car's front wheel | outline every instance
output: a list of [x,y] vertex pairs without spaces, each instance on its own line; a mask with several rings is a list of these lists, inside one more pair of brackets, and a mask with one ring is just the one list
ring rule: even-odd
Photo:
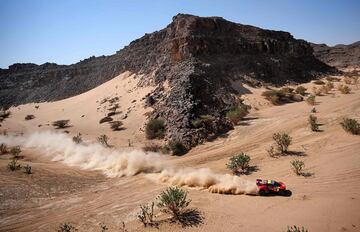
[[267,192],[265,190],[261,189],[260,188],[259,192],[258,192],[260,196],[266,196],[267,194]]

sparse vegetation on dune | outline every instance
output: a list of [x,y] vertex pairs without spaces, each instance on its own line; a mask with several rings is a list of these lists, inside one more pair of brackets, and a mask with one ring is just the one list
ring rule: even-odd
[[31,120],[35,118],[35,116],[33,115],[27,115],[25,118],[25,120]]
[[14,158],[8,163],[8,166],[9,170],[14,171],[19,170],[21,167],[20,163],[19,165],[18,163],[18,159]]
[[0,112],[0,122],[1,122],[7,118],[11,115],[11,112],[7,110],[3,109],[1,109]]
[[305,165],[303,161],[298,160],[294,160],[290,162],[291,165],[295,174],[298,175],[302,175],[302,170]]
[[82,141],[82,137],[81,133],[78,133],[75,137],[74,135],[72,139],[74,143],[78,144],[82,143],[83,139]]
[[306,95],[306,91],[307,89],[306,88],[302,86],[298,86],[295,90],[296,93],[301,95],[304,96]]
[[344,118],[342,122],[340,124],[346,132],[356,135],[359,135],[360,133],[360,124],[358,123],[356,119],[346,118]]
[[32,167],[31,166],[27,164],[28,165],[24,166],[24,173],[29,175],[32,174]]
[[183,144],[182,142],[178,141],[174,140],[176,141],[170,141],[168,144],[168,146],[172,153],[172,155],[179,156],[186,154],[188,150],[187,149]]
[[282,154],[286,153],[288,150],[288,148],[292,141],[292,139],[288,134],[284,133],[277,133],[273,134],[273,140],[275,141],[277,148],[278,151]]
[[340,81],[340,79],[336,77],[334,77],[328,76],[330,77],[326,77],[326,80],[330,82],[336,82]]
[[55,128],[56,126],[56,129],[61,129],[69,127],[69,124],[70,120],[59,120],[52,122],[52,124]]
[[151,226],[154,225],[154,220],[153,222],[154,214],[154,207],[155,203],[153,201],[150,205],[146,204],[142,205],[140,205],[140,211],[137,215],[138,220],[146,227],[149,225]]
[[170,187],[165,190],[165,191],[161,192],[157,199],[158,200],[157,207],[163,212],[168,213],[172,215],[174,219],[179,220],[180,216],[183,211],[183,210],[187,208],[191,201],[191,200],[187,198],[187,192],[180,188],[176,187]]
[[312,131],[317,131],[319,130],[319,126],[317,121],[317,117],[313,115],[310,115],[308,120],[310,128]]
[[232,156],[230,159],[230,162],[227,164],[226,165],[229,170],[236,174],[239,173],[244,172],[249,168],[249,164],[251,159],[248,155],[242,152],[241,154]]
[[14,146],[16,147],[12,147],[10,150],[11,155],[12,154],[14,158],[19,158],[20,153],[22,152],[20,146]]
[[293,88],[285,87],[279,90],[268,90],[262,93],[262,95],[274,105],[278,105],[286,103],[294,102],[298,101],[302,101],[303,99],[301,95],[294,93],[294,89]]
[[103,134],[104,135],[100,135],[97,139],[99,143],[106,147],[110,147],[110,146],[108,142],[109,138],[107,135]]
[[303,227],[301,227],[301,228],[294,225],[294,226],[289,227],[289,225],[286,232],[308,232],[308,230]]
[[229,120],[235,125],[237,125],[245,116],[249,114],[249,106],[243,104],[239,106],[231,108],[227,113],[226,115]]
[[109,122],[110,124],[110,128],[114,131],[118,131],[123,129],[122,126],[123,126],[123,122],[121,121],[113,121]]
[[316,97],[313,95],[309,96],[306,100],[306,102],[310,105],[315,105],[316,103]]
[[61,223],[57,231],[58,232],[74,232],[78,231],[78,229],[70,223],[63,223],[62,225]]
[[165,121],[162,119],[151,119],[146,125],[145,131],[147,139],[154,139],[159,138],[159,139],[164,137],[165,129]]
[[104,122],[109,122],[113,121],[113,118],[109,116],[107,116],[105,117],[101,119],[100,118],[99,124],[106,123]]
[[205,127],[211,127],[212,124],[215,119],[216,118],[211,115],[199,115],[201,116],[197,119],[191,121],[192,125],[196,128]]

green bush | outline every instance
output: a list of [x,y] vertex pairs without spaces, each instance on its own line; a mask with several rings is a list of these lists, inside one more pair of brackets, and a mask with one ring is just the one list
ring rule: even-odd
[[31,166],[27,164],[24,168],[24,172],[29,175],[32,174],[32,167]]
[[191,123],[193,126],[193,127],[198,128],[205,126],[206,127],[211,127],[215,119],[215,117],[211,115],[201,115],[198,119],[192,120]]
[[172,152],[172,154],[178,156],[183,155],[187,153],[187,148],[179,141],[170,141],[168,144],[169,147]]
[[287,228],[287,232],[308,232],[308,230],[303,227],[301,228],[294,225],[295,226],[289,227]]
[[302,95],[302,96],[306,95],[306,91],[307,89],[306,88],[302,86],[298,86],[295,90],[296,93]]
[[138,220],[143,223],[143,224],[146,228],[147,225],[153,225],[154,209],[154,202],[152,202],[151,205],[140,205],[140,211],[137,215]]
[[15,171],[21,168],[21,165],[17,163],[17,159],[13,159],[9,162],[8,167],[11,171]]
[[191,200],[187,200],[187,192],[178,187],[172,188],[174,187],[169,187],[159,195],[157,199],[158,201],[157,205],[160,210],[166,213],[168,213],[172,214],[175,219],[179,219],[179,217],[184,209],[190,204]]
[[249,107],[246,105],[240,105],[242,106],[235,107],[229,110],[226,115],[229,120],[235,125],[237,125],[241,119],[242,119],[247,115],[249,114]]
[[228,169],[230,169],[233,173],[237,173],[241,170],[242,172],[246,171],[249,167],[249,163],[251,159],[248,155],[242,152],[241,154],[232,156],[230,159],[230,161],[227,165],[226,163]]
[[357,121],[357,120],[349,118],[344,118],[342,122],[340,123],[344,130],[347,132],[355,135],[359,135],[360,133],[360,125]]
[[292,166],[293,170],[294,171],[296,175],[300,175],[302,174],[302,170],[304,166],[305,165],[303,161],[298,160],[294,160],[290,162],[291,166]]
[[18,158],[21,152],[21,150],[20,146],[14,146],[16,147],[12,147],[10,150],[10,153],[15,157],[13,158]]
[[60,225],[58,230],[56,231],[59,232],[74,232],[78,231],[72,224],[68,223],[64,223]]
[[145,129],[146,137],[149,139],[162,138],[164,137],[165,129],[165,124],[164,120],[160,119],[151,119],[147,124]]
[[306,102],[310,105],[315,105],[316,101],[315,97],[316,98],[314,95],[312,95],[310,96],[306,99]]
[[285,87],[279,90],[268,90],[262,93],[262,95],[274,105],[277,105],[290,102],[297,101],[302,101],[302,97],[294,93],[294,89],[287,87]]
[[292,139],[288,134],[284,133],[275,133],[274,135],[273,133],[273,138],[277,146],[278,151],[282,154],[286,153],[288,150],[288,148],[291,143]]
[[157,152],[161,150],[162,150],[162,149],[161,145],[154,143],[148,143],[143,147],[143,151],[148,152]]
[[317,117],[313,115],[310,115],[308,120],[310,128],[312,131],[318,131],[319,129],[319,127],[317,121]]
[[57,120],[58,121],[55,121],[51,124],[55,127],[57,128],[55,129],[60,129],[64,128],[69,127],[69,124],[70,120]]

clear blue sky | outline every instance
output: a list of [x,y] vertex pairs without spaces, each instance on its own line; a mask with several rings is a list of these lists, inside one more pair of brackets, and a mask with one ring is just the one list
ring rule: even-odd
[[318,43],[326,43],[330,45],[341,43],[348,44],[360,40],[360,0],[246,0],[142,0],[0,0],[0,67],[5,68],[12,63],[21,62],[30,62],[41,64],[48,61],[63,64],[70,64],[93,55],[97,56],[112,54],[133,40],[143,35],[163,28],[171,22],[172,17],[178,13],[187,13],[202,16],[220,16],[231,21],[258,26],[264,28],[291,32],[295,37]]

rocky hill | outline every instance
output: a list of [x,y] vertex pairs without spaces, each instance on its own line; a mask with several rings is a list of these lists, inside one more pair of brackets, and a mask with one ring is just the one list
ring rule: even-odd
[[331,66],[342,68],[349,67],[360,67],[360,41],[347,45],[340,44],[332,47],[325,44],[311,44],[314,50],[314,54],[318,59]]
[[[199,17],[190,15],[178,14],[167,27],[159,31],[146,35],[132,42],[128,46],[111,56],[93,57],[72,65],[59,65],[47,63],[42,65],[28,64],[15,64],[4,70],[0,70],[0,102],[2,106],[15,105],[30,102],[58,100],[78,94],[95,87],[125,71],[141,74],[140,86],[153,85],[157,87],[144,101],[145,106],[155,109],[150,117],[160,117],[165,119],[167,131],[166,136],[170,139],[182,141],[188,148],[201,142],[209,137],[229,130],[232,126],[225,116],[228,109],[239,104],[238,97],[239,93],[233,88],[232,81],[239,81],[255,86],[259,86],[265,83],[280,85],[291,82],[305,82],[325,73],[336,71],[314,57],[312,47],[306,41],[294,39],[290,33],[279,31],[266,30],[251,26],[234,23],[219,17]],[[205,125],[199,128],[192,125],[193,121],[197,119],[202,115],[210,115],[212,119],[211,125]]]

